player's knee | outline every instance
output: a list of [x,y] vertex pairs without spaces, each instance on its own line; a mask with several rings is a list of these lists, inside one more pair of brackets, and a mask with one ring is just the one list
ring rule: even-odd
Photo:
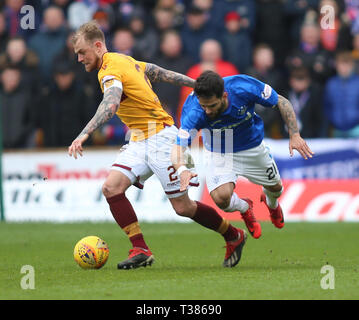
[[105,182],[102,187],[102,192],[105,197],[108,198],[118,194],[123,193],[127,190],[123,188],[119,185],[115,185]]
[[226,195],[223,195],[219,196],[213,197],[213,199],[216,204],[219,208],[223,210],[224,209],[228,208],[228,207],[230,204],[231,197],[225,196]]
[[175,211],[177,215],[185,217],[188,217],[189,215],[187,208],[183,206],[178,206],[174,208]]
[[108,198],[112,196],[114,191],[112,187],[105,182],[102,187],[102,192],[105,197]]
[[170,201],[173,208],[177,215],[185,217],[192,218],[195,214],[197,207],[196,202],[189,199],[188,195],[187,193],[177,198],[171,198]]
[[279,183],[273,186],[264,186],[264,189],[267,191],[274,193],[281,193],[283,191],[283,187],[281,183]]
[[187,202],[185,201],[181,202],[178,202],[173,204],[173,207],[177,215],[185,217],[189,217],[189,218],[193,217],[194,214],[196,210],[196,206],[194,202],[190,201]]
[[111,171],[109,175],[104,183],[102,187],[102,191],[103,195],[107,198],[121,193],[125,193],[125,192],[128,188],[132,184],[129,178],[122,173],[117,171]]

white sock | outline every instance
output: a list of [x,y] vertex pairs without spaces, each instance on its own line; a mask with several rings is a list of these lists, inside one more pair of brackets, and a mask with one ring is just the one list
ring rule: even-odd
[[247,202],[239,198],[237,194],[235,193],[233,193],[231,198],[230,205],[225,209],[223,210],[226,212],[230,212],[239,211],[242,213],[246,212],[248,210],[249,206]]
[[270,207],[272,209],[276,209],[278,206],[278,199],[282,193],[283,191],[283,186],[282,189],[280,191],[276,192],[272,192],[268,190],[263,187],[263,192],[265,193],[266,197],[266,202],[269,208]]

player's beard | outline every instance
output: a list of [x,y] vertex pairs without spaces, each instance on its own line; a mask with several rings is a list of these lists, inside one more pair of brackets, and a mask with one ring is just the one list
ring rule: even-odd
[[87,72],[91,72],[95,70],[98,70],[101,66],[102,60],[97,57],[96,57],[93,62],[88,62],[87,65],[84,65],[85,69]]
[[221,105],[219,109],[218,108],[217,112],[210,116],[206,115],[212,120],[213,120],[219,117],[227,108],[227,99],[223,99],[221,103]]

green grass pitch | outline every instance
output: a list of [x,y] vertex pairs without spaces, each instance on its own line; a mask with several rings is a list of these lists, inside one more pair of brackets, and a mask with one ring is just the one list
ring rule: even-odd
[[[193,223],[173,223],[141,224],[145,239],[153,251],[156,261],[152,266],[133,270],[116,270],[116,263],[126,258],[130,245],[128,239],[115,223],[85,223],[63,224],[39,223],[0,223],[1,262],[0,267],[0,299],[108,299],[131,300],[200,300],[279,299],[359,299],[359,225],[354,223],[289,223],[281,230],[276,229],[269,223],[262,223],[262,237],[257,240],[249,237],[243,250],[242,259],[235,268],[228,269],[221,267],[225,251],[222,236]],[[88,235],[96,235],[103,238],[109,244],[110,255],[106,265],[100,270],[83,270],[73,261],[73,248],[77,241]],[[20,285],[23,275],[20,271],[23,265],[32,265],[35,271],[35,289],[23,290]],[[326,275],[320,272],[322,267],[328,264],[334,267],[334,289],[321,289],[321,279]],[[234,225],[243,227],[242,222]]]

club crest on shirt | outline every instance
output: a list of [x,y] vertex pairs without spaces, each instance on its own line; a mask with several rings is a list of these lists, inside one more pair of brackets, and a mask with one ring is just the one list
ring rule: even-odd
[[238,108],[237,114],[241,116],[241,115],[245,114],[246,110],[247,110],[247,106],[245,105],[241,106]]
[[114,80],[112,79],[113,80],[109,80],[104,83],[105,90],[106,89],[107,89],[113,85],[114,84]]

